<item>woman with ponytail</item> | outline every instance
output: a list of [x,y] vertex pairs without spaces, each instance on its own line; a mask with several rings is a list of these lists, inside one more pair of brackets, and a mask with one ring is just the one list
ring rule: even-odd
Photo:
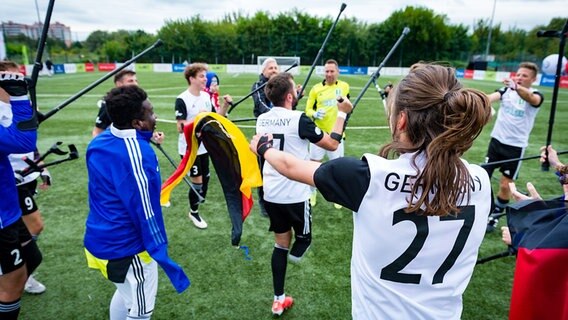
[[463,88],[457,79],[453,68],[429,64],[415,64],[388,96],[389,120],[393,140],[380,149],[379,155],[366,154],[360,159],[345,157],[322,164],[298,159],[271,146],[271,135],[255,136],[249,146],[286,177],[317,187],[328,201],[340,204],[353,210],[354,228],[351,268],[352,294],[352,314],[354,319],[460,319],[462,310],[462,295],[471,277],[491,207],[491,187],[487,172],[477,165],[470,164],[461,158],[490,119],[491,107],[487,96],[478,90]]

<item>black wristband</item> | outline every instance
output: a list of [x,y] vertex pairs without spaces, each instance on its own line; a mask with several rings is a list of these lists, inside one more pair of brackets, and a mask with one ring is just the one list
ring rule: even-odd
[[331,132],[330,135],[331,138],[339,142],[340,144],[341,142],[343,137],[342,134],[337,133],[335,132]]
[[273,147],[273,141],[271,138],[269,141],[268,136],[262,136],[259,140],[259,141],[257,145],[257,154],[262,157],[264,157],[265,152],[269,149]]

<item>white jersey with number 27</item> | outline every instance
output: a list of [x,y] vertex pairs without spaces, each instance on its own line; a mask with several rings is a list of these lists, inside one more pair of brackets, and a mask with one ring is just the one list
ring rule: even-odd
[[[417,171],[410,165],[413,154],[404,154],[397,159],[391,160],[369,154],[364,155],[370,170],[370,185],[354,218],[353,248],[351,266],[353,319],[460,319],[462,310],[462,296],[472,275],[477,258],[478,250],[484,236],[491,203],[491,188],[487,173],[481,167],[464,162],[472,178],[469,188],[471,197],[468,204],[466,198],[457,216],[426,216],[404,212],[410,195],[410,184]],[[419,155],[416,160],[418,167],[423,168],[424,158]]]

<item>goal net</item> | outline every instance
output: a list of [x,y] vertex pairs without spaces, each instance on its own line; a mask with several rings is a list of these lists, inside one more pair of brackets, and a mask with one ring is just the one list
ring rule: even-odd
[[257,61],[259,73],[262,73],[262,65],[265,60],[269,58],[274,58],[279,66],[280,71],[282,72],[289,68],[296,62],[298,66],[288,71],[290,73],[294,75],[300,75],[300,57],[288,57],[266,56],[258,56]]

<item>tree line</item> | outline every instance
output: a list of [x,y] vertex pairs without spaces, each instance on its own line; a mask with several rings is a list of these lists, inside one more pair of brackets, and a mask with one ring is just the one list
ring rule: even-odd
[[[119,62],[126,61],[152,44],[159,38],[165,44],[140,58],[137,62],[170,63],[194,62],[198,61],[214,64],[256,64],[256,56],[300,56],[303,65],[311,65],[335,19],[331,17],[316,17],[293,8],[293,10],[275,15],[260,11],[251,16],[240,13],[231,13],[216,21],[205,20],[199,15],[177,20],[167,20],[155,35],[141,30],[133,31],[120,30],[113,32],[98,30],[91,33],[84,42],[76,42],[68,49],[62,43],[53,42],[47,46],[48,54],[55,63],[72,62]],[[545,57],[558,51],[558,39],[536,38],[537,30],[561,30],[567,18],[554,18],[546,24],[536,26],[529,31],[516,28],[503,31],[499,23],[490,27],[488,19],[479,19],[472,27],[461,24],[451,25],[446,15],[436,13],[429,8],[409,6],[395,12],[382,23],[368,23],[354,18],[341,18],[337,24],[322,55],[322,61],[332,57],[344,66],[375,66],[380,64],[400,35],[404,27],[409,27],[411,31],[388,61],[387,66],[408,66],[417,61],[446,61],[457,67],[465,66],[475,55],[483,55],[487,47],[488,35],[491,28],[490,55],[494,55],[497,62],[505,66],[509,61],[514,69],[518,61],[533,61],[539,63]],[[16,39],[8,38],[8,53],[17,54],[17,46],[12,42],[23,41],[21,36]]]

